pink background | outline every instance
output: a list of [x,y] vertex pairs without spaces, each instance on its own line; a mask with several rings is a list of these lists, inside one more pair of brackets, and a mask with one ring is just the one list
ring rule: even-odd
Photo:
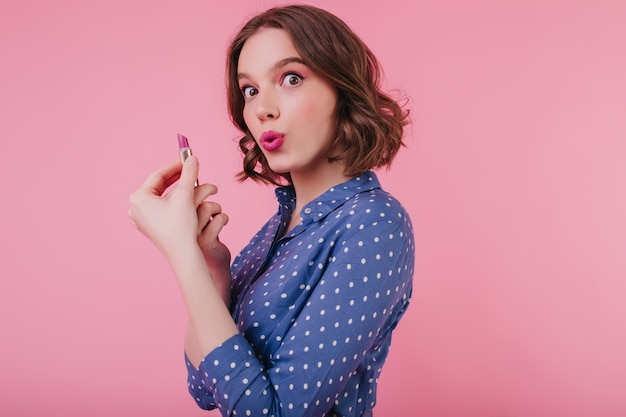
[[[413,127],[392,171],[379,173],[384,185],[403,202],[413,217],[417,243],[417,267],[413,304],[398,329],[380,387],[377,416],[471,417],[626,416],[626,3],[622,1],[387,1],[381,2],[320,0],[311,2],[338,14],[368,43],[386,68],[388,87],[405,90],[413,99]],[[185,312],[172,272],[150,243],[131,227],[126,214],[128,197],[149,172],[177,156],[176,132],[187,135],[201,163],[201,179],[219,184],[221,203],[232,219],[222,237],[235,253],[275,209],[273,193],[268,187],[234,181],[240,159],[226,112],[223,85],[224,52],[230,37],[247,17],[276,3],[272,1],[153,1],[83,1],[3,0],[0,16],[0,119],[2,192],[0,226],[0,416],[205,416],[187,395],[182,353]]]

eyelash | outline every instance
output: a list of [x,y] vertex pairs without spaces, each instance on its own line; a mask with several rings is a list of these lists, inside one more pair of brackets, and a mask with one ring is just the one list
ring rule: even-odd
[[[298,73],[294,72],[287,72],[282,76],[280,86],[285,85],[288,87],[294,87],[302,83],[304,77]],[[250,99],[259,92],[256,88],[249,85],[245,85],[240,88],[240,90],[245,100],[246,99]],[[300,80],[297,84],[293,85],[284,84],[288,78],[293,76],[296,77]],[[251,94],[248,90],[253,90],[252,96],[248,95]]]

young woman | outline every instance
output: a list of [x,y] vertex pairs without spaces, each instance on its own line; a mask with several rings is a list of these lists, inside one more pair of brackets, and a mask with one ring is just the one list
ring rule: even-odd
[[235,37],[228,51],[227,78],[229,110],[233,123],[245,134],[239,143],[244,156],[241,178],[275,184],[278,210],[231,263],[230,251],[217,238],[228,219],[216,202],[206,200],[217,191],[212,184],[193,185],[198,175],[198,159],[192,155],[184,164],[173,162],[154,172],[130,198],[129,216],[136,227],[161,250],[176,274],[190,318],[185,343],[189,390],[201,408],[218,408],[224,416],[371,416],[375,403],[377,381],[388,352],[393,331],[406,310],[411,295],[414,260],[413,233],[410,218],[399,202],[382,188],[372,169],[390,165],[401,145],[408,112],[380,90],[380,68],[374,55],[340,19],[319,8],[295,5],[270,9],[250,20]]

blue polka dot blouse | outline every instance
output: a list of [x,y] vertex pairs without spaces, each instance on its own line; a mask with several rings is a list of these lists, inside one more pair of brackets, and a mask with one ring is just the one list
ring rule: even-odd
[[411,221],[401,204],[382,188],[372,171],[330,189],[301,210],[301,223],[284,234],[295,206],[295,193],[289,186],[275,189],[280,208],[234,260],[232,266],[232,315],[240,331],[207,355],[197,369],[187,361],[189,391],[202,409],[219,408],[223,416],[371,416],[375,404],[377,382],[389,350],[392,332],[407,309],[411,295],[415,251]]

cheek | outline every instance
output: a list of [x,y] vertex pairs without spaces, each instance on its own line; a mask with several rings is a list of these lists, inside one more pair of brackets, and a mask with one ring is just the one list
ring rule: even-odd
[[296,116],[301,119],[305,123],[309,123],[316,124],[325,123],[334,118],[334,109],[335,103],[333,100],[325,99],[311,99],[310,97],[306,97],[293,103],[292,104],[290,112],[292,116]]
[[330,122],[334,125],[337,101],[336,94],[332,91],[328,89],[324,89],[325,91],[319,95],[313,104],[317,110],[317,114],[321,122],[322,121]]
[[254,130],[254,124],[255,118],[251,116],[254,116],[253,111],[251,107],[246,105],[244,108],[242,113],[244,121],[249,130],[252,131]]

